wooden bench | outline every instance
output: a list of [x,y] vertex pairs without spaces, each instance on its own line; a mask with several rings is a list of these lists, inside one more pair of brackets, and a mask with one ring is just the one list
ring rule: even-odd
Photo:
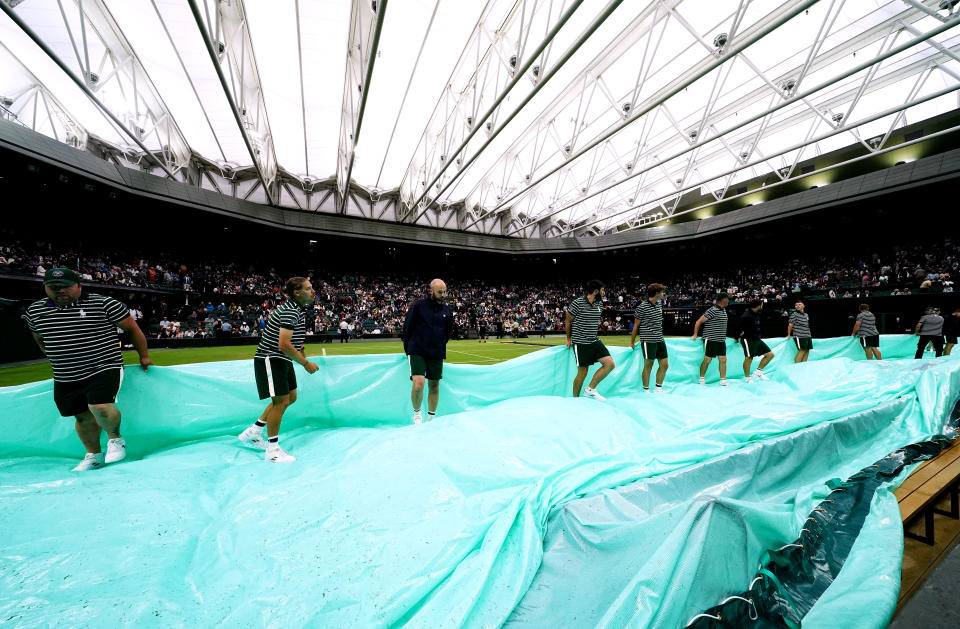
[[[934,546],[934,515],[942,515],[954,519],[960,519],[960,440],[957,440],[939,455],[918,467],[894,493],[898,500],[904,527],[904,536]],[[923,534],[912,533],[908,528],[914,520],[923,517]],[[938,508],[937,504],[945,494],[950,494],[950,510]]]
[[[958,485],[960,481],[960,441],[956,441],[936,457],[918,466],[911,475],[894,493],[898,500],[903,522],[905,539],[901,574],[901,587],[897,605],[897,614],[921,586],[940,562],[948,555],[960,538],[960,522],[958,508]],[[922,522],[923,534],[916,534],[908,529]],[[936,515],[947,516],[935,518]]]

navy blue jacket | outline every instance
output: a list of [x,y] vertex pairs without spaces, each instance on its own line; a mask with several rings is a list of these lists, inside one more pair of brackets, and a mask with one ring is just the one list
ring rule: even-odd
[[409,355],[417,355],[432,359],[446,359],[446,344],[453,332],[453,314],[450,308],[445,304],[440,304],[429,298],[424,298],[413,303],[407,311],[402,334],[405,353]]

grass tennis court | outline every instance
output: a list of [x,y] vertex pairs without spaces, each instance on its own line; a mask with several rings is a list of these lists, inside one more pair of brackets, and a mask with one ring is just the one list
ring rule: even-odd
[[[487,343],[479,343],[475,340],[450,341],[447,348],[447,363],[493,364],[542,349],[539,345],[527,345],[490,339]],[[150,353],[151,360],[158,366],[168,366],[192,363],[252,359],[256,349],[256,345],[223,347],[178,349],[152,349]],[[386,340],[327,344],[308,343],[305,350],[308,356],[319,355],[324,348],[328,356],[366,354],[402,353],[402,343],[398,340]],[[48,362],[35,364],[0,368],[0,386],[11,386],[52,378],[52,372]],[[522,339],[521,343],[534,343],[548,345],[558,345],[564,343],[564,336]],[[625,346],[629,344],[629,335],[602,337],[605,344],[613,346]],[[138,364],[136,352],[128,351],[123,353],[125,364]]]

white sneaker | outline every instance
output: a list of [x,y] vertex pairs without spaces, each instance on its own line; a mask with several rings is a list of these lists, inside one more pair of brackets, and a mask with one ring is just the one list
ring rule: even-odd
[[277,444],[269,444],[269,441],[266,449],[265,458],[266,461],[282,463],[294,462],[296,460],[293,456],[286,452]]
[[654,394],[665,394],[665,391],[663,387],[656,387],[654,390]]
[[746,383],[750,383],[752,382],[752,378],[750,376],[746,376],[744,379],[745,384]]
[[606,400],[606,398],[600,395],[594,388],[586,387],[584,391],[584,396],[598,400]]
[[104,466],[104,453],[87,453],[84,458],[72,471],[87,471],[91,469],[96,469]]
[[649,388],[644,388],[643,391],[644,394],[650,394],[651,392]]
[[699,380],[699,385],[704,386],[705,386],[705,379],[704,377],[700,377]]
[[105,465],[123,460],[126,456],[125,440],[121,437],[114,439],[109,439],[107,450],[104,461]]
[[720,384],[722,386],[730,386],[730,383],[725,379],[721,379]]
[[244,443],[259,449],[266,450],[267,446],[267,442],[263,435],[263,429],[255,425],[253,425],[245,429],[238,437]]
[[415,411],[413,415],[413,424],[418,425],[419,425],[423,424],[423,420],[422,413],[419,411]]
[[769,380],[770,378],[764,374],[764,373],[759,370],[756,370],[753,375],[756,379],[761,380]]

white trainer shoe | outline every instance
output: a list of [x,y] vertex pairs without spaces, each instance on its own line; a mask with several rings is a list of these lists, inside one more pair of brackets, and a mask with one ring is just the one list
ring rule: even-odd
[[265,460],[271,462],[284,463],[293,462],[297,459],[285,451],[277,444],[268,444],[265,455]]
[[247,428],[238,436],[239,440],[246,444],[265,451],[267,447],[267,442],[263,435],[263,429],[254,425]]
[[704,386],[705,386],[705,379],[704,377],[700,377],[699,380],[699,385]]
[[753,375],[756,379],[761,380],[769,380],[770,378],[764,374],[764,373],[759,370],[756,370]]
[[586,387],[583,394],[586,397],[598,400],[606,400],[606,398],[600,395],[594,388]]
[[723,386],[730,386],[730,383],[725,379],[721,379],[720,381],[720,385]]
[[84,458],[72,471],[86,471],[103,467],[105,465],[103,453],[87,453]]
[[418,425],[419,425],[423,424],[423,420],[422,413],[419,411],[415,411],[413,414],[413,424]]
[[663,387],[656,387],[654,390],[654,394],[665,394],[665,391]]
[[123,460],[126,456],[125,440],[121,437],[114,439],[109,439],[108,442],[107,450],[104,461],[105,465]]
[[745,384],[746,383],[750,383],[752,382],[752,378],[750,376],[746,376],[744,379]]

